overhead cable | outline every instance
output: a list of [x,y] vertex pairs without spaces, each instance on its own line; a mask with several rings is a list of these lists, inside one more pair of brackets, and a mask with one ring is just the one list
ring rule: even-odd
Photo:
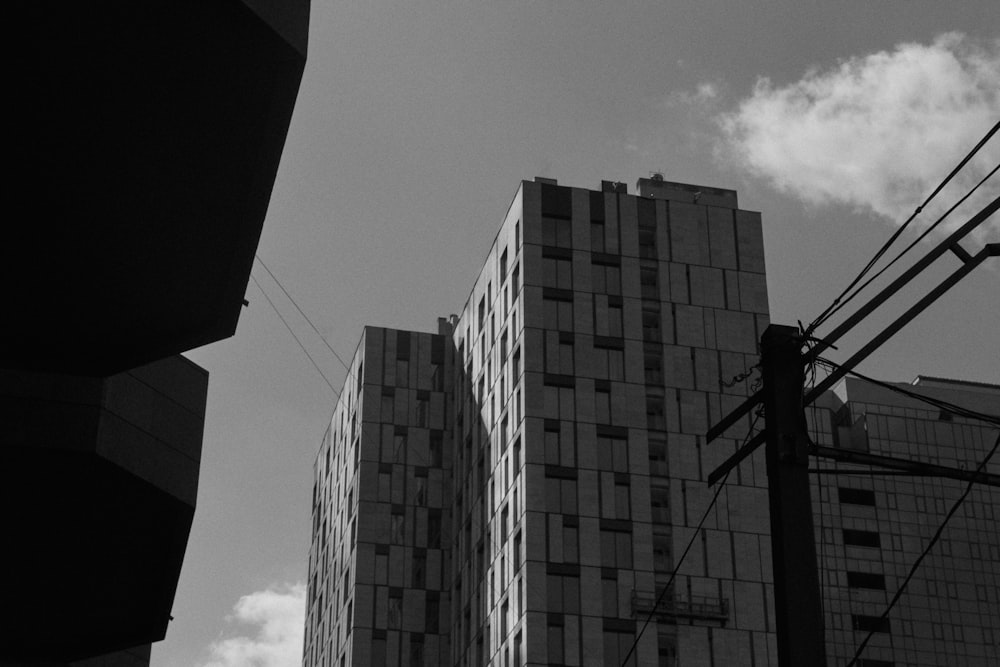
[[316,370],[333,393],[335,397],[339,399],[340,394],[328,379],[319,366],[298,337],[292,328],[263,288],[255,276],[251,273],[251,278],[258,288],[298,345],[305,354]]
[[840,294],[834,299],[833,303],[816,318],[806,329],[809,334],[818,326],[827,319],[834,309],[838,307],[842,300],[866,275],[913,220],[972,158],[990,139],[1000,128],[1000,122],[997,122],[987,133],[931,193],[897,229],[861,271]]
[[270,276],[289,300],[302,316],[328,349],[336,358],[343,367],[350,373],[350,367],[329,344],[324,337],[281,282],[267,266],[259,256],[255,254],[255,258]]
[[1000,169],[1000,164],[998,164],[968,192],[964,195],[944,213],[919,236],[900,252],[887,264],[857,288],[848,296],[818,319],[810,326],[814,329],[822,324],[844,307],[873,282],[881,276],[932,231],[949,215],[979,189],[979,187]]
[[[909,390],[895,384],[875,379],[851,369],[848,374],[889,390],[919,401],[924,402],[956,415],[986,422],[996,426],[1000,426],[1000,415],[993,415],[977,411],[917,392]],[[824,358],[817,358],[817,362],[832,369],[839,368],[841,365]]]

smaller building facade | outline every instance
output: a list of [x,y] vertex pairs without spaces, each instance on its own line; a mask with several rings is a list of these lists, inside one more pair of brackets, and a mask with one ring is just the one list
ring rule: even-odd
[[[977,483],[917,570],[885,622],[879,619],[914,564],[968,484],[964,481],[888,473],[871,467],[815,459],[811,466],[826,473],[812,475],[814,524],[822,581],[828,659],[830,665],[848,664],[868,631],[875,631],[863,654],[863,665],[878,667],[913,665],[1000,665],[1000,489]],[[821,400],[823,407],[811,411],[817,443],[955,468],[976,469],[1000,436],[997,426],[950,412],[861,379],[847,378]],[[919,376],[912,384],[894,383],[896,387],[979,412],[1000,417],[1000,386]],[[1000,474],[1000,460],[994,458],[985,471]]]

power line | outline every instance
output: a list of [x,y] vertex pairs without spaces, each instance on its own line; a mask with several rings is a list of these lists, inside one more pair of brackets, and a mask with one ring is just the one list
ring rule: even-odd
[[290,326],[254,275],[251,273],[251,278],[279,318],[285,326],[296,342],[333,393],[339,399],[340,394],[329,381],[319,366]]
[[951,180],[988,141],[1000,128],[1000,122],[997,122],[976,145],[914,211],[904,223],[899,227],[895,231],[863,269],[840,294],[834,299],[833,303],[816,318],[806,329],[810,333],[819,325],[828,318],[834,309],[838,307],[842,300],[866,275],[913,220],[923,209]]
[[872,276],[838,304],[834,304],[824,315],[819,318],[810,326],[814,329],[829,319],[843,308],[861,292],[882,275],[931,232],[949,215],[979,189],[979,187],[995,174],[1000,168],[1000,164],[998,164],[970,190],[946,211],[919,236],[914,240],[886,265]]
[[336,358],[345,369],[350,373],[350,368],[333,348],[329,344],[310,319],[287,290],[259,256],[255,254],[255,258],[262,266],[310,326],[319,337],[327,348]]
[[[852,667],[857,664],[861,655],[874,633],[876,628],[881,627],[883,622],[887,619],[889,613],[901,597],[910,581],[924,558],[938,541],[949,521],[969,495],[975,483],[971,480],[962,494],[952,507],[928,544],[912,566],[906,577],[887,607],[879,618],[879,622],[868,633],[857,649],[851,661],[847,667]],[[982,471],[1000,446],[1000,433],[998,435],[995,443],[990,451],[977,467],[976,472]]]
[[[621,664],[624,667],[628,662],[636,648],[638,643],[660,604],[669,590],[671,585],[700,531],[707,517],[713,508],[727,481],[731,470],[725,474],[717,487],[712,499],[706,508],[697,525],[691,537],[662,590],[636,636],[629,650]],[[755,426],[763,411],[757,411],[743,442],[744,446],[753,432]]]
[[[956,415],[986,422],[1000,427],[1000,416],[976,411],[936,398],[905,389],[897,385],[872,378],[851,369],[848,374],[889,390],[929,404]],[[839,364],[824,358],[816,358],[817,362],[832,369],[839,368]]]

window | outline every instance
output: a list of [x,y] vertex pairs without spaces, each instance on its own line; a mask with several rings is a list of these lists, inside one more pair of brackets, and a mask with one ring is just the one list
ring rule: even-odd
[[402,508],[394,508],[391,515],[390,532],[390,543],[399,545],[404,543],[404,514]]
[[553,384],[547,384],[543,386],[544,391],[543,394],[544,399],[543,412],[544,416],[551,419],[573,420],[575,417],[575,390],[573,387],[561,386]]
[[424,639],[422,635],[415,633],[411,633],[409,643],[410,665],[422,665],[424,658]]
[[566,295],[550,296],[543,293],[543,325],[546,329],[558,331],[572,331],[574,328],[572,294]]
[[629,476],[626,474],[605,472],[601,472],[601,516],[608,519],[615,519],[626,520],[630,518],[630,497]]
[[880,574],[856,572],[847,571],[847,576],[848,586],[852,588],[861,588],[877,590],[885,590],[885,580],[884,575]]
[[662,339],[660,321],[660,315],[659,310],[643,308],[642,313],[643,337],[645,341],[656,342],[660,342]]
[[573,438],[562,438],[561,427],[559,420],[546,420],[544,433],[545,455],[545,463],[552,465],[560,465],[570,467],[575,466],[575,454]]
[[601,470],[628,473],[628,443],[626,438],[603,435],[599,433],[597,439],[598,466]]
[[620,266],[611,264],[599,263],[595,261],[592,264],[592,291],[596,293],[621,295],[621,271]]
[[662,386],[664,382],[663,363],[662,352],[659,345],[646,345],[644,356],[644,377],[646,385]]
[[622,325],[622,300],[620,296],[600,294],[593,294],[594,332],[596,336],[621,338],[623,334]]
[[614,618],[619,617],[618,590],[618,582],[615,570],[603,569],[601,583],[602,615],[605,617],[610,617]]
[[415,549],[413,555],[411,587],[416,588],[426,588],[426,573],[427,565],[426,552],[422,549]]
[[556,665],[564,663],[564,634],[562,625],[554,625],[551,618],[547,630],[548,663]]
[[571,221],[567,219],[544,217],[542,219],[542,227],[543,237],[542,241],[544,245],[568,248],[572,246],[572,230]]
[[889,619],[875,616],[851,614],[852,628],[857,631],[882,633],[891,634],[891,628]]
[[388,604],[388,613],[387,626],[392,629],[400,628],[402,616],[402,589],[396,588],[391,588],[389,593]]
[[577,496],[577,480],[559,477],[553,477],[547,476],[545,480],[546,496],[546,511],[575,515],[578,513]]
[[640,257],[645,258],[656,258],[657,254],[656,249],[656,233],[655,228],[644,227],[640,226],[638,230],[638,236]]
[[666,445],[665,441],[651,439],[648,446],[649,468],[651,475],[666,477],[670,474],[667,460]]
[[611,398],[610,387],[604,390],[600,389],[595,390],[595,415],[596,423],[601,424],[612,424],[612,419]]
[[519,346],[514,352],[512,359],[511,379],[512,387],[517,387],[521,373],[521,352]]
[[654,524],[669,525],[671,521],[669,504],[670,495],[669,488],[654,486],[650,488],[651,508],[651,518]]
[[500,276],[499,278],[501,282],[506,277],[507,271],[507,261],[508,255],[505,247],[500,257]]
[[[605,630],[603,634],[604,638],[604,665],[622,665],[625,658],[628,654],[633,642],[633,633],[629,632],[613,631]],[[635,665],[636,656],[634,654],[630,660],[630,664]]]
[[547,256],[543,256],[543,286],[564,289],[572,289],[572,263],[571,259],[567,258]]
[[545,347],[543,351],[545,372],[555,374],[574,375],[574,341],[573,334],[569,332],[545,331]]
[[868,490],[838,487],[838,498],[841,503],[869,506],[875,506],[875,495],[873,491]]
[[591,248],[592,252],[606,252],[606,241],[605,243],[606,228],[603,220],[591,220]]
[[843,529],[843,540],[845,545],[850,546],[871,547],[880,548],[880,537],[878,533],[869,531],[848,529]]
[[578,576],[558,574],[547,574],[547,612],[552,613],[580,614],[580,580]]
[[666,430],[665,412],[662,397],[654,396],[647,396],[646,403],[647,428],[651,429]]
[[441,509],[430,509],[428,512],[428,548],[432,548],[437,549],[441,548]]
[[642,266],[640,269],[640,278],[641,296],[645,299],[657,299],[659,294],[657,279],[657,269],[652,266]]
[[567,563],[577,563],[579,560],[579,528],[575,520],[568,517],[564,517],[563,526],[562,544],[563,552],[563,561]]
[[672,571],[671,557],[670,537],[664,534],[654,533],[653,538],[653,558],[654,570],[659,573],[667,573]]
[[519,436],[515,441],[513,447],[513,456],[512,460],[513,476],[516,482],[519,475],[521,464],[521,441]]
[[602,529],[600,533],[601,547],[601,562],[603,566],[628,569],[632,568],[632,536],[630,532]]

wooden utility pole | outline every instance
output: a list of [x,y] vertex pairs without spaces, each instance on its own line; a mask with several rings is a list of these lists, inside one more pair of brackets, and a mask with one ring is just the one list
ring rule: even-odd
[[807,665],[821,667],[826,666],[826,651],[808,472],[809,439],[805,419],[803,399],[804,373],[799,330],[789,326],[769,325],[761,339],[761,362],[764,410],[767,421],[766,455],[771,524],[775,611],[779,665],[786,667]]

